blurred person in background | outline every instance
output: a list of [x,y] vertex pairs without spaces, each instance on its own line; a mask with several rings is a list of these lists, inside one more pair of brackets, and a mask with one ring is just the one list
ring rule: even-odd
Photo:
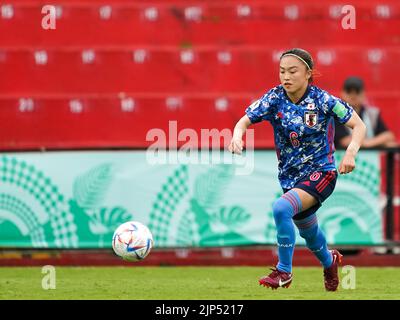
[[[366,105],[366,100],[364,83],[362,79],[358,77],[350,77],[345,80],[343,87],[341,98],[351,105],[366,125],[367,129],[367,134],[362,147],[366,148],[383,147],[392,147],[397,146],[394,134],[388,129],[383,120],[379,109],[375,107]],[[347,148],[351,141],[351,130],[349,127],[345,126],[337,121],[335,121],[335,144],[336,148]]]

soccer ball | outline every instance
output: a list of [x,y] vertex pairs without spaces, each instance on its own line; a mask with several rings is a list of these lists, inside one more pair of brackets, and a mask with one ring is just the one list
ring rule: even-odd
[[131,221],[123,224],[118,227],[114,233],[112,240],[112,246],[115,253],[119,256],[125,260],[130,261],[139,261],[144,259],[150,252],[153,246],[153,238],[151,233],[149,229],[143,224],[139,222],[135,221]]

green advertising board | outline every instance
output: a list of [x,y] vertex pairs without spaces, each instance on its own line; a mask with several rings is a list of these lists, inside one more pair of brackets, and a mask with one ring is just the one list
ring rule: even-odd
[[[245,174],[237,174],[236,163],[181,163],[155,164],[150,162],[145,151],[107,151],[77,152],[7,153],[0,156],[0,247],[63,248],[111,248],[111,238],[116,227],[123,222],[134,220],[145,223],[152,231],[156,247],[194,247],[275,244],[276,233],[271,208],[273,203],[282,193],[277,178],[277,163],[275,151],[254,151],[252,171]],[[353,173],[339,177],[335,191],[318,212],[319,221],[330,244],[355,244],[370,245],[382,243],[382,219],[379,199],[380,173],[379,152],[360,152],[357,162],[357,168]],[[297,244],[304,244],[304,240],[297,236]],[[336,158],[338,162],[342,154],[337,153]]]

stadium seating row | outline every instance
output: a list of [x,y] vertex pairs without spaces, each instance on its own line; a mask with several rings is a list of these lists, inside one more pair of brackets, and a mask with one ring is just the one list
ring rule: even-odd
[[[0,128],[0,148],[5,149],[36,148],[40,146],[46,148],[80,148],[103,147],[145,147],[152,143],[146,140],[147,133],[154,128],[160,128],[168,134],[169,128],[169,121],[177,121],[178,130],[189,128],[194,130],[200,137],[202,129],[227,129],[232,130],[236,121],[244,114],[244,109],[257,97],[249,96],[215,96],[211,98],[207,95],[196,95],[157,97],[150,95],[137,97],[127,94],[118,96],[109,95],[105,96],[26,98],[18,98],[4,97],[0,99],[0,120],[2,124]],[[399,128],[397,123],[400,112],[400,96],[389,97],[371,96],[371,102],[376,105],[389,104],[390,108],[383,109],[383,116],[389,126],[399,135]],[[273,136],[271,126],[265,123],[255,125],[255,147],[271,147],[273,143]]]
[[0,43],[4,46],[56,46],[69,44],[98,46],[143,44],[154,45],[178,45],[182,46],[220,44],[266,44],[276,46],[299,46],[297,39],[301,39],[302,46],[315,45],[332,45],[361,44],[378,42],[385,45],[398,45],[400,41],[400,22],[398,18],[400,11],[400,4],[396,2],[381,4],[373,2],[356,5],[356,30],[343,30],[341,6],[336,4],[316,4],[311,2],[295,5],[282,2],[255,2],[244,5],[240,2],[208,2],[195,5],[181,4],[155,3],[147,2],[104,5],[93,3],[70,3],[57,6],[58,17],[55,30],[44,30],[41,23],[43,16],[40,4],[0,4],[0,29],[7,32],[0,32]]
[[[85,93],[108,92],[117,93],[122,91],[139,92],[240,92],[262,93],[267,87],[275,86],[278,81],[278,60],[282,50],[272,50],[267,47],[247,47],[245,46],[219,49],[206,47],[195,49],[181,49],[172,48],[164,50],[149,49],[119,49],[107,50],[79,49],[35,50],[30,49],[20,50],[4,50],[0,52],[0,94],[9,93],[18,95],[40,93]],[[400,49],[387,49],[367,48],[360,50],[356,47],[344,48],[309,48],[315,57],[316,68],[322,75],[316,79],[316,83],[329,90],[336,90],[348,75],[358,75],[366,79],[367,87],[374,91],[389,91],[398,89],[397,76],[400,72],[400,64],[393,61],[400,61]]]

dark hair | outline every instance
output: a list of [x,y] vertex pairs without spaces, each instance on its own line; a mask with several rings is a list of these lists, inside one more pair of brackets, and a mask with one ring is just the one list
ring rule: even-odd
[[348,93],[354,91],[358,94],[364,91],[364,81],[359,77],[355,76],[351,76],[346,79],[343,85],[343,90]]
[[[293,48],[282,53],[280,60],[286,55],[288,54],[292,54],[298,56],[305,61],[309,68],[306,69],[309,70],[313,71],[314,67],[314,63],[311,54],[305,50],[300,48]],[[309,84],[313,82],[313,75],[312,75],[309,80]]]

